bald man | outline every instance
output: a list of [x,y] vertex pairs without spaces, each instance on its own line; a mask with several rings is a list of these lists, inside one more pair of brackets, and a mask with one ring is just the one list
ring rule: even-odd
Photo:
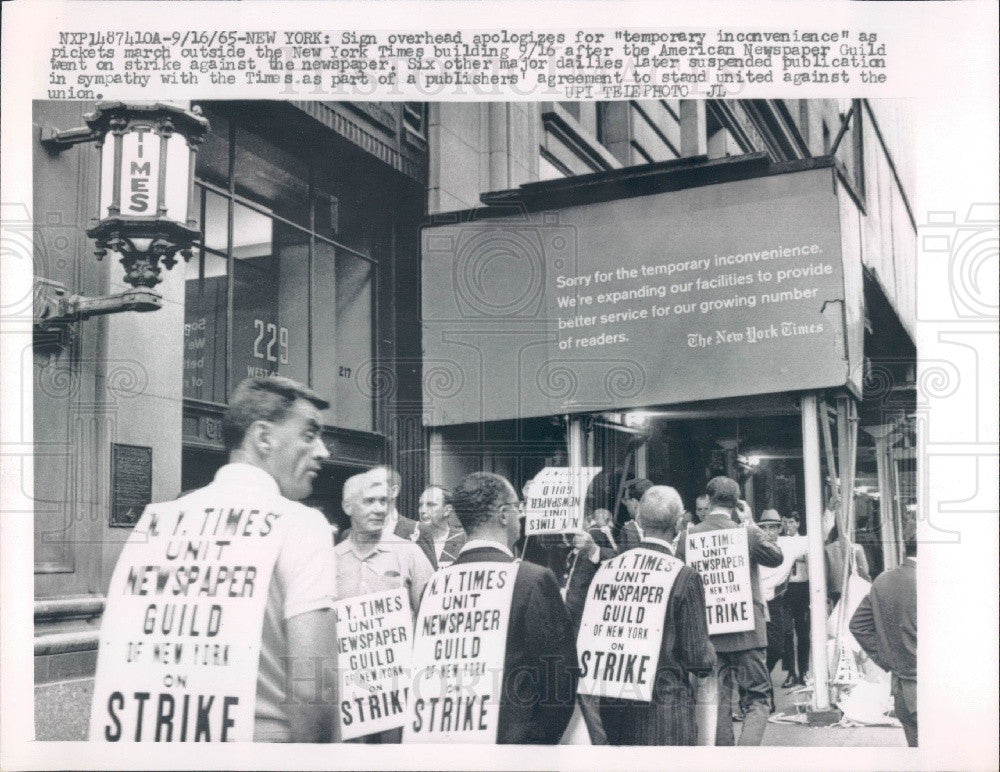
[[[695,691],[689,674],[703,680],[710,676],[715,663],[715,653],[708,635],[703,584],[700,575],[675,558],[672,543],[676,539],[684,505],[676,490],[667,486],[651,486],[645,492],[637,505],[637,518],[643,537],[635,549],[650,550],[667,556],[676,563],[677,572],[665,610],[659,660],[650,703],[604,697],[600,701],[601,722],[609,745],[696,745],[699,739],[695,713],[696,707]],[[598,564],[598,548],[588,534],[577,537],[582,551],[588,558],[574,574],[567,596],[567,602],[575,627],[579,627],[587,595]]]

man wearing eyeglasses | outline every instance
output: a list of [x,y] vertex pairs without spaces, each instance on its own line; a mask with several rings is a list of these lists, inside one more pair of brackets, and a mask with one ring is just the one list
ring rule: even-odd
[[[498,744],[555,744],[560,741],[573,712],[577,680],[576,647],[568,612],[562,598],[556,577],[550,569],[526,561],[519,564],[514,584],[504,663],[497,737]],[[466,476],[452,494],[452,505],[468,537],[454,565],[481,562],[514,563],[511,547],[518,538],[520,503],[512,485],[500,475],[478,471]]]

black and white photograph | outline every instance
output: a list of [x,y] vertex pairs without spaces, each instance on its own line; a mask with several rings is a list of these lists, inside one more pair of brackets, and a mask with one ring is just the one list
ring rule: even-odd
[[[666,763],[642,746],[688,746],[683,765],[842,768],[937,768],[953,716],[926,695],[940,687],[941,617],[943,570],[972,546],[954,516],[990,520],[980,545],[996,544],[995,360],[998,262],[995,198],[949,213],[922,210],[925,105],[919,96],[815,96],[776,86],[774,99],[725,85],[634,88],[613,99],[577,84],[576,98],[463,99],[462,86],[500,82],[456,63],[439,76],[458,96],[324,98],[303,88],[302,62],[332,49],[323,77],[362,79],[317,32],[270,53],[265,32],[206,39],[182,39],[211,98],[177,99],[157,74],[121,99],[98,71],[114,39],[60,37],[48,83],[21,104],[18,166],[30,199],[3,198],[4,264],[28,265],[29,286],[4,298],[5,324],[31,336],[16,354],[20,411],[5,392],[4,415],[28,440],[5,439],[5,520],[20,518],[22,640],[20,726],[44,756],[19,756],[12,768],[89,767],[126,745],[132,765],[399,768],[633,768]],[[233,58],[236,45],[256,41],[299,79],[286,97],[245,98],[254,60]],[[615,69],[599,32],[514,38],[596,72]],[[876,83],[885,44],[871,31],[825,48]],[[382,57],[418,69],[403,43],[491,58],[487,43],[419,31]],[[636,62],[660,49],[705,50],[699,38],[619,32]],[[152,53],[153,33],[125,32],[133,73],[169,71],[172,53]],[[953,650],[947,668],[996,697],[996,665]],[[996,592],[988,607],[961,615],[978,651],[996,650]],[[953,768],[990,768],[986,746],[955,754]],[[975,423],[943,430],[943,403],[974,412]],[[377,37],[344,33],[340,48],[364,54]],[[996,583],[996,559],[979,567],[978,597]],[[204,743],[242,749],[237,757],[196,755]],[[372,52],[371,83],[394,84],[396,64],[380,75]],[[996,134],[978,152],[996,171]],[[943,495],[929,473],[962,481]]]
[[[399,742],[408,718],[457,743],[490,720],[491,742],[696,744],[695,706],[717,680],[716,744],[916,744],[916,714],[904,697],[916,689],[915,456],[914,231],[896,142],[907,142],[906,106],[855,99],[758,103],[664,100],[590,103],[363,103],[197,102],[184,109],[144,104],[37,102],[35,127],[87,125],[97,136],[55,152],[39,142],[35,164],[36,213],[71,224],[78,212],[109,212],[90,233],[65,229],[63,253],[94,246],[122,258],[60,263],[59,244],[45,244],[42,327],[52,336],[35,346],[35,443],[69,452],[36,459],[35,485],[54,506],[36,514],[36,732],[43,739],[226,740],[243,708],[254,739],[320,741],[397,712],[392,728],[359,736],[367,742]],[[407,686],[389,702],[338,699],[300,715],[282,708],[290,675],[264,666],[295,656],[294,619],[329,657],[360,612],[333,622],[335,601],[402,589],[402,600],[424,623],[414,638],[435,637],[419,670],[441,663],[441,703],[406,705]],[[447,544],[460,541],[453,563],[522,561],[499,621],[494,668],[521,668],[534,689],[532,710],[517,707],[517,684],[476,706],[480,640],[496,619],[467,617],[482,587],[453,588],[436,626],[419,605]],[[357,678],[376,687],[384,668],[396,690],[392,635],[358,643]],[[654,552],[671,581],[654,596],[638,592],[652,577],[629,569]],[[269,528],[271,511],[293,527],[265,554],[247,553]],[[588,586],[602,558],[615,564],[607,595]],[[597,467],[592,481],[536,477],[576,467]],[[232,696],[217,690],[217,673],[244,670]],[[696,534],[742,528],[749,536],[736,545]],[[882,575],[890,583],[884,609],[865,600]],[[271,600],[267,578],[305,592]],[[450,687],[471,688],[470,703],[449,705]],[[86,299],[76,289],[103,286],[118,292]],[[576,696],[584,723],[568,738]],[[537,628],[539,648],[517,651]]]

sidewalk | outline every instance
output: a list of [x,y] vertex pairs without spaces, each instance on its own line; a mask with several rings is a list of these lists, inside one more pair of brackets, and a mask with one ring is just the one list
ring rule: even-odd
[[[905,735],[901,727],[867,727],[845,728],[837,726],[813,727],[805,725],[767,723],[763,739],[763,746],[858,747],[906,747]],[[772,679],[776,704],[776,713],[791,713],[795,711],[791,689],[783,689],[780,685],[784,679],[784,673],[781,667],[776,667]]]

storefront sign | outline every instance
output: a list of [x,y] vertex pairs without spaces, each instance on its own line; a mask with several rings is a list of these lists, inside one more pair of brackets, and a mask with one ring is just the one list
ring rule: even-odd
[[606,562],[599,568],[589,588],[577,642],[581,672],[579,693],[645,702],[651,700],[661,648],[663,625],[671,590],[682,562],[672,556],[645,548],[636,548]]
[[[160,163],[161,143],[166,142],[167,166],[171,171],[163,185],[163,215],[172,220],[185,221],[187,214],[187,188],[190,154],[184,134],[175,133],[164,139],[154,131],[152,126],[136,125],[121,136],[122,150],[118,182],[120,186],[120,213],[127,216],[154,217],[159,213]],[[102,157],[101,198],[101,212],[107,214],[113,199],[116,165],[114,152],[103,152]],[[109,136],[106,140],[109,146],[117,140]]]
[[709,635],[713,635],[753,630],[755,625],[753,599],[750,572],[747,528],[743,527],[688,534],[685,554],[687,565],[699,573],[705,587],[706,615]]
[[407,690],[409,686],[413,620],[407,593],[401,589],[379,592],[338,601],[334,606],[337,618],[339,697],[339,719],[341,723],[341,738],[345,740],[404,726],[406,719]]
[[427,359],[450,361],[464,375],[463,388],[450,395],[424,387],[429,425],[439,425],[620,409],[719,398],[841,386],[849,381],[845,333],[845,290],[838,203],[832,168],[825,167],[545,211],[435,225],[422,231],[423,347]]
[[134,526],[146,505],[152,501],[152,447],[112,443],[111,450],[111,526],[130,527]]
[[125,742],[141,741],[182,742],[249,741],[253,738],[256,687],[263,618],[273,568],[283,539],[284,522],[281,514],[217,501],[203,507],[191,496],[147,508],[124,546],[110,583],[100,636],[89,736],[94,741]]
[[404,728],[404,742],[450,743],[496,743],[506,644],[514,582],[519,567],[514,563],[476,562],[454,565],[436,572],[425,588],[416,625],[412,662],[414,676],[409,693],[408,721]]
[[584,531],[584,509],[587,490],[594,477],[601,471],[601,467],[546,467],[531,481],[526,500],[525,535]]

